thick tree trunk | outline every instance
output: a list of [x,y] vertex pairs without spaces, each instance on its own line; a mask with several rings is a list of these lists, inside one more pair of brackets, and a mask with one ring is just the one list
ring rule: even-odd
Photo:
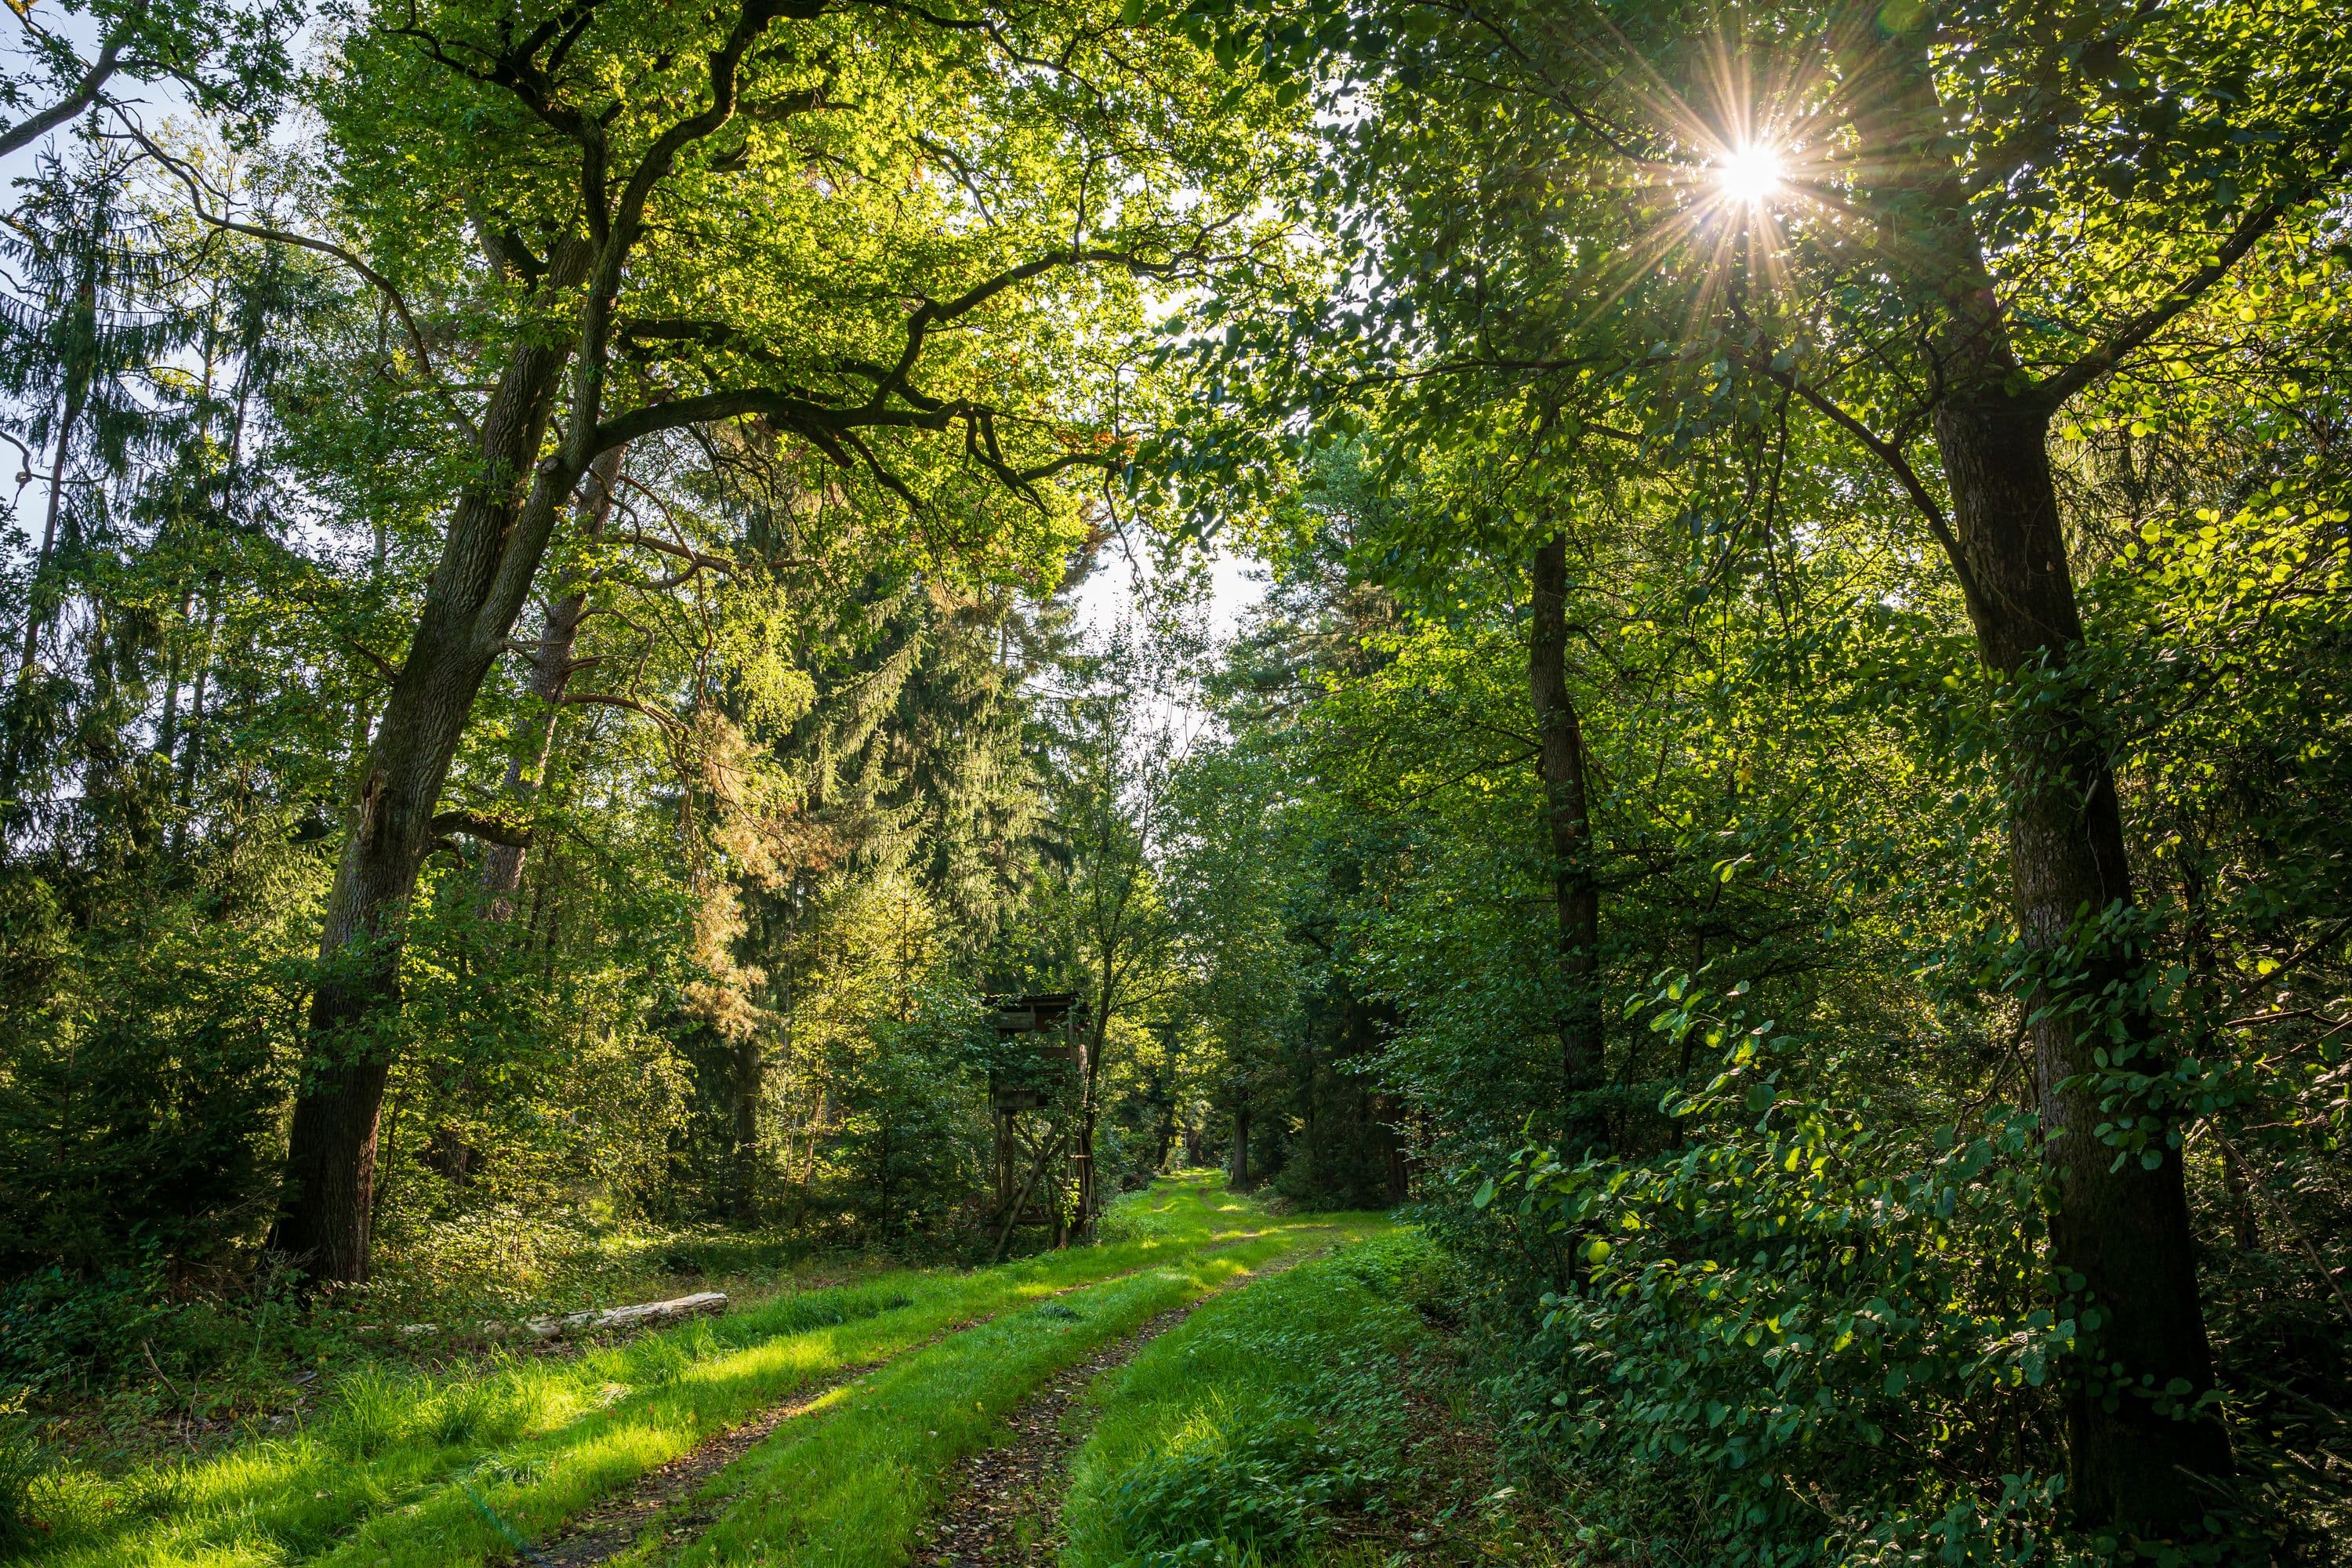
[[1580,719],[1566,680],[1566,539],[1557,536],[1538,548],[1533,556],[1528,684],[1539,737],[1538,759],[1546,804],[1545,818],[1553,870],[1563,997],[1559,1024],[1563,1096],[1571,1097],[1601,1080],[1603,1046],[1598,981],[1599,895],[1591,860],[1592,840],[1584,747]]
[[1229,1186],[1235,1192],[1246,1191],[1250,1184],[1249,1145],[1251,1113],[1247,1104],[1236,1105],[1234,1112],[1234,1140],[1229,1163]]
[[[528,689],[540,709],[533,725],[510,759],[505,781],[508,794],[525,809],[545,782],[564,692],[572,672],[578,631],[587,611],[586,581],[570,582],[550,601],[540,637],[529,657]],[[600,456],[592,466],[574,510],[574,524],[583,542],[600,537],[609,517],[625,447],[616,447]],[[492,844],[486,854],[482,880],[491,919],[501,922],[511,919],[527,852],[525,845]]]
[[[2231,1471],[2227,1435],[2215,1415],[2187,1415],[2214,1384],[2179,1151],[2156,1144],[2157,1169],[2104,1145],[2093,1131],[2104,1121],[2095,1051],[2131,1058],[2136,1070],[2161,1072],[2168,1044],[2159,1022],[2132,999],[2140,954],[2088,930],[2108,910],[2127,914],[2135,897],[2116,784],[2100,733],[2095,697],[2081,684],[2060,678],[2018,706],[2004,742],[2013,911],[2022,941],[2045,976],[2027,997],[2049,1185],[2050,1261],[2059,1287],[2098,1314],[2080,1385],[2067,1394],[2070,1500],[2080,1521],[2159,1535],[2198,1534],[2214,1493],[2199,1480]],[[1890,230],[1889,254],[1904,258],[1936,366],[1934,434],[1952,508],[1948,536],[1984,664],[2004,679],[2032,686],[2039,669],[2063,670],[2081,659],[2084,634],[2065,548],[2046,438],[2053,403],[2019,367],[1957,168],[1942,153],[1948,132],[1927,60],[1925,32],[1891,33],[1874,5],[1848,12],[1840,37],[1872,206]]]
[[[2107,995],[2132,996],[2138,958],[2127,945],[2095,940],[2078,921],[2135,901],[2116,784],[2085,692],[2063,680],[2050,688],[2056,700],[2021,707],[2006,746],[2013,910],[2026,945],[2065,978],[2027,996],[2051,1191],[2052,1262],[2060,1273],[2082,1276],[2081,1301],[2100,1310],[2095,1362],[2124,1374],[2073,1392],[2068,1415],[2074,1509],[2085,1519],[2169,1533],[2196,1528],[2213,1496],[2189,1478],[2227,1475],[2231,1467],[2226,1435],[2216,1417],[2179,1418],[2173,1409],[2214,1387],[2179,1152],[2157,1145],[2161,1163],[2148,1171],[2136,1153],[2122,1160],[2094,1134],[2103,1113],[2095,1052],[2136,1052],[2135,1070],[2161,1070],[2158,1054],[2169,1049],[2158,1021],[2132,1003],[2107,1013]],[[2030,681],[2043,660],[2060,669],[2081,657],[2083,638],[2045,446],[2047,416],[2034,405],[1995,392],[1948,402],[1936,421],[1962,555],[1973,580],[1979,647],[1986,663],[2003,676]],[[2162,1394],[2177,1380],[2190,1391],[2181,1402]]]
[[541,340],[518,346],[482,418],[477,474],[457,503],[405,662],[393,684],[358,785],[351,829],[327,908],[308,1031],[310,1061],[294,1109],[280,1207],[270,1245],[301,1262],[315,1281],[362,1282],[368,1275],[378,1115],[394,1051],[403,925],[422,861],[436,839],[433,816],[478,689],[510,633],[560,497],[550,494],[553,478],[542,471],[525,499],[570,348]]
[[1177,1132],[1172,1102],[1164,1111],[1156,1131],[1156,1149],[1153,1168],[1155,1173],[1163,1172],[1166,1168],[1170,1155],[1174,1146]]

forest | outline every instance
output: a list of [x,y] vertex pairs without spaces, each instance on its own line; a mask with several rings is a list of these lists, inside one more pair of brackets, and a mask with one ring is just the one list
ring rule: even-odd
[[[0,1560],[62,1563],[1064,1563],[1075,1568],[1404,1564],[2352,1564],[2352,30],[2326,0],[10,0],[0,48]],[[666,1301],[651,1329],[593,1314]]]

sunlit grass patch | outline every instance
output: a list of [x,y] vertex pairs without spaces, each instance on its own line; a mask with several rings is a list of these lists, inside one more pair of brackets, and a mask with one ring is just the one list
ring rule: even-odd
[[517,1356],[457,1377],[364,1369],[344,1378],[326,1408],[304,1430],[188,1463],[140,1466],[111,1479],[76,1468],[50,1472],[37,1484],[31,1512],[47,1528],[41,1561],[82,1567],[210,1563],[220,1568],[272,1568],[296,1563],[434,1564],[478,1561],[557,1529],[563,1519],[743,1417],[842,1371],[877,1363],[978,1318],[1213,1244],[1236,1227],[1194,1207],[1194,1221],[1104,1247],[1075,1249],[969,1274],[899,1270],[836,1288],[777,1297],[721,1319],[702,1320],[570,1358]]
[[1381,1513],[1411,1480],[1408,1410],[1398,1359],[1428,1333],[1409,1300],[1411,1281],[1434,1254],[1416,1233],[1400,1232],[1358,1244],[1208,1307],[1096,1390],[1097,1426],[1074,1462],[1064,1521],[1074,1568],[1232,1568],[1262,1563],[1355,1563],[1363,1550],[1330,1539],[1336,1520]]
[[[883,1370],[848,1390],[835,1414],[763,1446],[713,1482],[712,1491],[735,1500],[710,1531],[677,1559],[687,1565],[774,1561],[832,1565],[894,1564],[904,1561],[954,1461],[1003,1438],[1004,1417],[1050,1376],[1141,1327],[1146,1321],[1321,1237],[1332,1221],[1311,1225],[1273,1223],[1265,1237],[1091,1288],[1039,1309],[1006,1315]],[[1382,1223],[1359,1215],[1354,1227]]]

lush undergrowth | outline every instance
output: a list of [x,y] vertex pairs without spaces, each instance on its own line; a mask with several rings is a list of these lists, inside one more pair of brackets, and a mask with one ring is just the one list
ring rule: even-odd
[[818,1251],[802,1237],[711,1230],[620,1229],[564,1214],[533,1216],[500,1207],[410,1229],[381,1249],[373,1283],[302,1300],[288,1280],[267,1275],[232,1281],[173,1280],[161,1261],[81,1279],[49,1269],[0,1289],[0,1405],[17,1404],[45,1446],[115,1470],[143,1459],[217,1452],[316,1418],[349,1376],[493,1370],[507,1341],[499,1330],[527,1318],[716,1289],[740,1309],[887,1273],[895,1260],[854,1251]]
[[1435,1307],[1450,1286],[1443,1258],[1422,1235],[1399,1231],[1352,1246],[1211,1306],[1150,1346],[1096,1392],[1097,1426],[1076,1459],[1064,1518],[1069,1568],[1186,1568],[1267,1563],[1368,1564],[1478,1559],[1543,1563],[1547,1552],[1521,1538],[1507,1491],[1492,1489],[1485,1455],[1464,1451],[1459,1407],[1449,1408],[1438,1341],[1421,1308]]
[[[188,1461],[143,1460],[111,1471],[85,1460],[53,1466],[34,1479],[25,1500],[40,1561],[71,1565],[197,1563],[222,1568],[307,1562],[424,1564],[480,1560],[536,1534],[743,1415],[827,1378],[881,1362],[953,1330],[1035,1303],[1040,1298],[1131,1274],[1138,1302],[1161,1289],[1191,1289],[1302,1240],[1311,1227],[1268,1220],[1262,1211],[1197,1179],[1169,1184],[1113,1211],[1105,1243],[972,1273],[894,1269],[846,1285],[775,1294],[746,1310],[572,1355],[505,1354],[448,1373],[420,1372],[389,1362],[354,1371],[299,1427]],[[1086,1321],[1123,1310],[1116,1293]]]

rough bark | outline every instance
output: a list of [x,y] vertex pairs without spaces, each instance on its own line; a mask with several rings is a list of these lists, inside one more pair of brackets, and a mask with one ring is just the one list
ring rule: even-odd
[[[2065,984],[2047,983],[2027,998],[2050,1189],[2051,1260],[2061,1274],[2079,1274],[2105,1321],[2093,1339],[2098,1362],[2124,1373],[2071,1394],[2068,1420],[2074,1505],[2085,1519],[2169,1532],[2194,1530],[2213,1497],[2189,1478],[2220,1477],[2231,1468],[2227,1438],[2217,1418],[2178,1419],[2156,1394],[2178,1379],[2196,1396],[2214,1386],[2214,1370],[2196,1279],[2194,1244],[2179,1151],[2165,1149],[2155,1171],[2106,1147],[2093,1131],[2104,1119],[2093,1051],[2123,1047],[2143,1053],[2135,1066],[2150,1070],[2168,1047],[2159,1022],[2134,1004],[2107,1015],[2102,994],[2133,994],[2135,958],[2116,945],[2092,941],[2076,917],[2132,905],[2135,897],[2115,780],[2084,691],[2062,682],[2056,700],[2016,715],[2008,744],[2009,838],[2014,916],[2029,950],[2055,957]],[[2030,679],[2043,660],[2059,668],[2075,662],[2084,644],[2045,446],[2047,414],[2002,392],[1990,390],[1948,403],[1937,417],[1937,436],[1954,503],[1956,533],[1976,587],[1978,642],[1985,663],[2007,678]]]
[[[2068,1394],[2069,1497],[2081,1521],[2162,1535],[2194,1534],[2215,1495],[2206,1480],[2231,1470],[2228,1436],[2217,1417],[2186,1413],[2214,1384],[2179,1151],[2164,1149],[2154,1171],[2108,1148],[2093,1132],[2103,1120],[2094,1049],[2137,1052],[2140,1070],[2159,1070],[2168,1042],[2160,1022],[2133,1002],[2136,958],[2122,945],[2095,939],[2080,917],[2129,909],[2135,897],[2117,794],[2090,689],[2058,679],[2019,708],[2005,742],[2013,915],[2023,941],[2048,974],[2027,998],[2049,1188],[2050,1261],[2062,1287],[2079,1275],[2078,1300],[2101,1313],[2083,1384]],[[1954,164],[1942,155],[1944,122],[1919,38],[1886,35],[1872,11],[1850,21],[1845,39],[1858,131],[1890,174],[1872,197],[1910,265],[1942,385],[1933,428],[1952,510],[1948,537],[1986,667],[2017,683],[2077,663],[2084,644],[2046,442],[2053,399],[2020,370]]]
[[1247,1105],[1237,1105],[1234,1110],[1234,1140],[1229,1164],[1229,1186],[1235,1192],[1246,1191],[1250,1185],[1249,1144],[1251,1113]]
[[1563,998],[1559,1024],[1563,1095],[1570,1097],[1597,1084],[1601,1075],[1603,1038],[1598,992],[1599,893],[1591,860],[1592,841],[1585,752],[1580,720],[1566,681],[1566,541],[1556,536],[1534,551],[1532,568],[1529,687],[1538,735],[1538,764],[1545,799],[1545,822],[1552,866]]
[[[505,780],[506,792],[525,815],[537,792],[544,786],[564,692],[572,671],[578,631],[587,611],[587,581],[583,577],[568,583],[550,600],[539,638],[528,655],[528,689],[537,708],[531,728],[510,759]],[[609,516],[625,448],[615,447],[594,459],[574,508],[574,525],[583,542],[593,542],[602,534]],[[485,857],[482,884],[491,920],[502,922],[511,919],[529,847],[518,843],[491,845]]]
[[730,1300],[724,1292],[707,1291],[660,1301],[525,1320],[520,1327],[533,1339],[551,1342],[579,1333],[665,1325],[698,1315],[722,1315]]
[[[432,817],[475,696],[514,624],[558,503],[550,465],[530,483],[571,345],[529,333],[517,345],[481,419],[476,473],[455,507],[406,659],[392,687],[359,781],[350,830],[326,911],[308,1030],[310,1060],[296,1101],[273,1248],[300,1260],[313,1280],[362,1283],[368,1276],[378,1116],[394,1055],[403,923],[422,861],[436,837]],[[582,257],[564,268],[576,279]]]

